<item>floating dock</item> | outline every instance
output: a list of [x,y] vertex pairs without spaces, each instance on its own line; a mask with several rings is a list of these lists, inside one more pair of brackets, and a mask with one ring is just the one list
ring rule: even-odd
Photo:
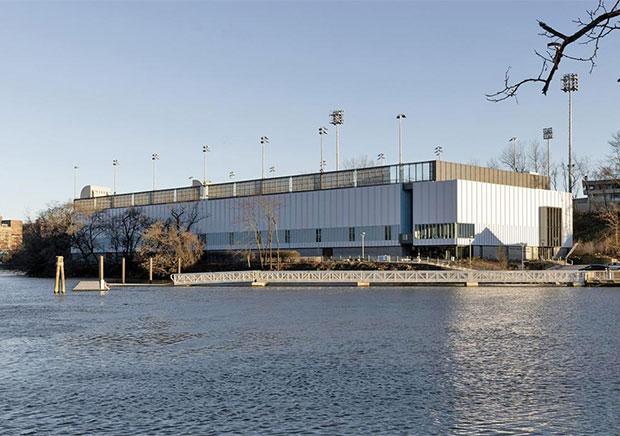
[[620,276],[609,275],[607,271],[553,270],[534,271],[530,270],[518,271],[479,271],[475,270],[461,271],[448,270],[434,271],[330,271],[245,271],[172,274],[171,278],[175,286],[210,285],[232,284],[257,286],[280,285],[353,285],[363,287],[378,285],[398,285],[403,286],[426,285],[496,286],[502,285],[583,286],[593,284],[612,284],[615,277],[620,284]]

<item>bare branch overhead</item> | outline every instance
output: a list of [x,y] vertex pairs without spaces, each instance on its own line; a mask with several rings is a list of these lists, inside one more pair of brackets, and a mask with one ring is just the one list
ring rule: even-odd
[[[542,92],[545,96],[563,59],[590,63],[590,72],[596,65],[595,60],[598,54],[601,40],[615,30],[620,30],[620,0],[615,0],[609,3],[604,0],[599,0],[595,9],[586,11],[587,19],[578,18],[572,22],[578,26],[577,30],[570,34],[566,34],[542,21],[537,22],[542,31],[540,35],[548,39],[547,48],[544,53],[538,51],[534,53],[543,61],[538,75],[513,82],[510,77],[510,67],[506,70],[503,89],[486,95],[488,101],[499,102],[515,96],[522,86],[531,83],[542,83]],[[579,56],[568,52],[575,44],[591,47],[587,56]]]

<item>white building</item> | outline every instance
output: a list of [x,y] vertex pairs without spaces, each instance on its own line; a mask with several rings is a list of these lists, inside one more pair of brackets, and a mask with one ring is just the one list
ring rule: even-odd
[[103,210],[109,215],[122,214],[134,206],[153,219],[167,220],[172,209],[195,210],[198,219],[192,230],[202,238],[208,251],[246,250],[254,248],[257,234],[265,241],[271,236],[274,245],[285,250],[296,250],[305,255],[344,256],[359,256],[363,240],[367,255],[417,256],[469,256],[496,257],[501,246],[511,257],[520,258],[522,252],[529,258],[561,256],[572,246],[572,200],[570,194],[550,190],[548,178],[540,175],[524,174],[441,161],[404,164],[400,169],[397,165],[256,180],[117,195],[75,200],[76,206],[84,210]]

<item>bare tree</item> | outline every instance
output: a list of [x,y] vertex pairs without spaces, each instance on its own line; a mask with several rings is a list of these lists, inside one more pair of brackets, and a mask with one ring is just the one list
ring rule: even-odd
[[598,211],[598,216],[606,223],[608,231],[609,243],[611,246],[613,254],[618,255],[620,252],[620,206],[617,204],[610,204]]
[[133,259],[135,255],[142,238],[144,231],[151,225],[152,221],[138,209],[134,208],[129,208],[120,215],[111,218],[108,222],[108,233],[111,244],[116,253],[122,253],[123,256],[129,259]]
[[193,226],[202,220],[198,210],[198,206],[195,202],[192,206],[181,205],[172,207],[170,211],[170,217],[166,222],[166,226],[172,226],[178,230],[183,231],[191,231]]
[[375,162],[366,155],[360,155],[362,156],[353,157],[348,159],[343,162],[343,169],[354,169],[365,168],[375,166]]
[[203,245],[195,234],[188,230],[181,229],[171,225],[158,221],[144,231],[141,244],[137,251],[138,255],[138,259],[143,268],[147,269],[152,258],[153,268],[156,274],[162,276],[169,274],[174,273],[177,267],[179,261],[183,267],[192,267],[201,257],[204,249]]
[[588,157],[579,158],[576,155],[573,159],[572,186],[568,187],[568,177],[567,164],[563,162],[560,165],[562,173],[564,190],[572,192],[574,196],[578,196],[580,184],[579,182],[590,174],[590,170],[591,166],[590,161]]
[[[257,252],[259,258],[261,269],[268,265],[273,270],[273,260],[274,242],[276,246],[277,262],[278,269],[280,264],[279,237],[278,238],[277,228],[279,217],[280,203],[275,200],[270,198],[257,196],[245,199],[241,205],[241,218],[243,226],[253,235],[253,245]],[[251,247],[248,247],[248,256],[250,256]]]
[[507,168],[512,171],[517,172],[525,172],[527,169],[527,161],[525,152],[523,146],[520,144],[513,145],[509,145],[501,151],[499,158],[499,164]]
[[82,258],[85,262],[96,263],[98,254],[101,250],[102,246],[102,240],[105,236],[109,228],[108,224],[106,220],[106,215],[101,211],[95,211],[90,213],[84,212],[78,213],[72,224],[68,229],[68,233],[71,237],[71,241],[72,247],[76,248],[80,253]]
[[[595,61],[600,47],[601,40],[614,31],[620,29],[620,0],[598,0],[596,7],[586,11],[586,18],[578,18],[572,21],[578,28],[571,33],[562,32],[542,21],[537,22],[542,31],[539,35],[549,40],[546,48],[543,52],[536,50],[535,54],[541,59],[542,64],[538,75],[515,82],[510,79],[510,66],[505,73],[503,89],[486,95],[488,100],[496,102],[515,97],[522,86],[528,84],[542,84],[542,94],[546,95],[557,71],[563,59],[590,63],[590,73],[596,65]],[[576,46],[587,47],[587,52],[583,55],[580,50],[572,51]]]
[[547,157],[541,146],[540,142],[536,141],[532,141],[529,146],[527,152],[526,156],[527,164],[527,170],[542,174],[542,173],[546,173],[547,165]]

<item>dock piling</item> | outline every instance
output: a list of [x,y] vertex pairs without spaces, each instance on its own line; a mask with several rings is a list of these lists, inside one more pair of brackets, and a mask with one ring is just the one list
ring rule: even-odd
[[65,280],[64,263],[64,256],[57,256],[56,267],[55,283],[54,290],[54,294],[58,294],[60,293],[65,294],[66,292]]

